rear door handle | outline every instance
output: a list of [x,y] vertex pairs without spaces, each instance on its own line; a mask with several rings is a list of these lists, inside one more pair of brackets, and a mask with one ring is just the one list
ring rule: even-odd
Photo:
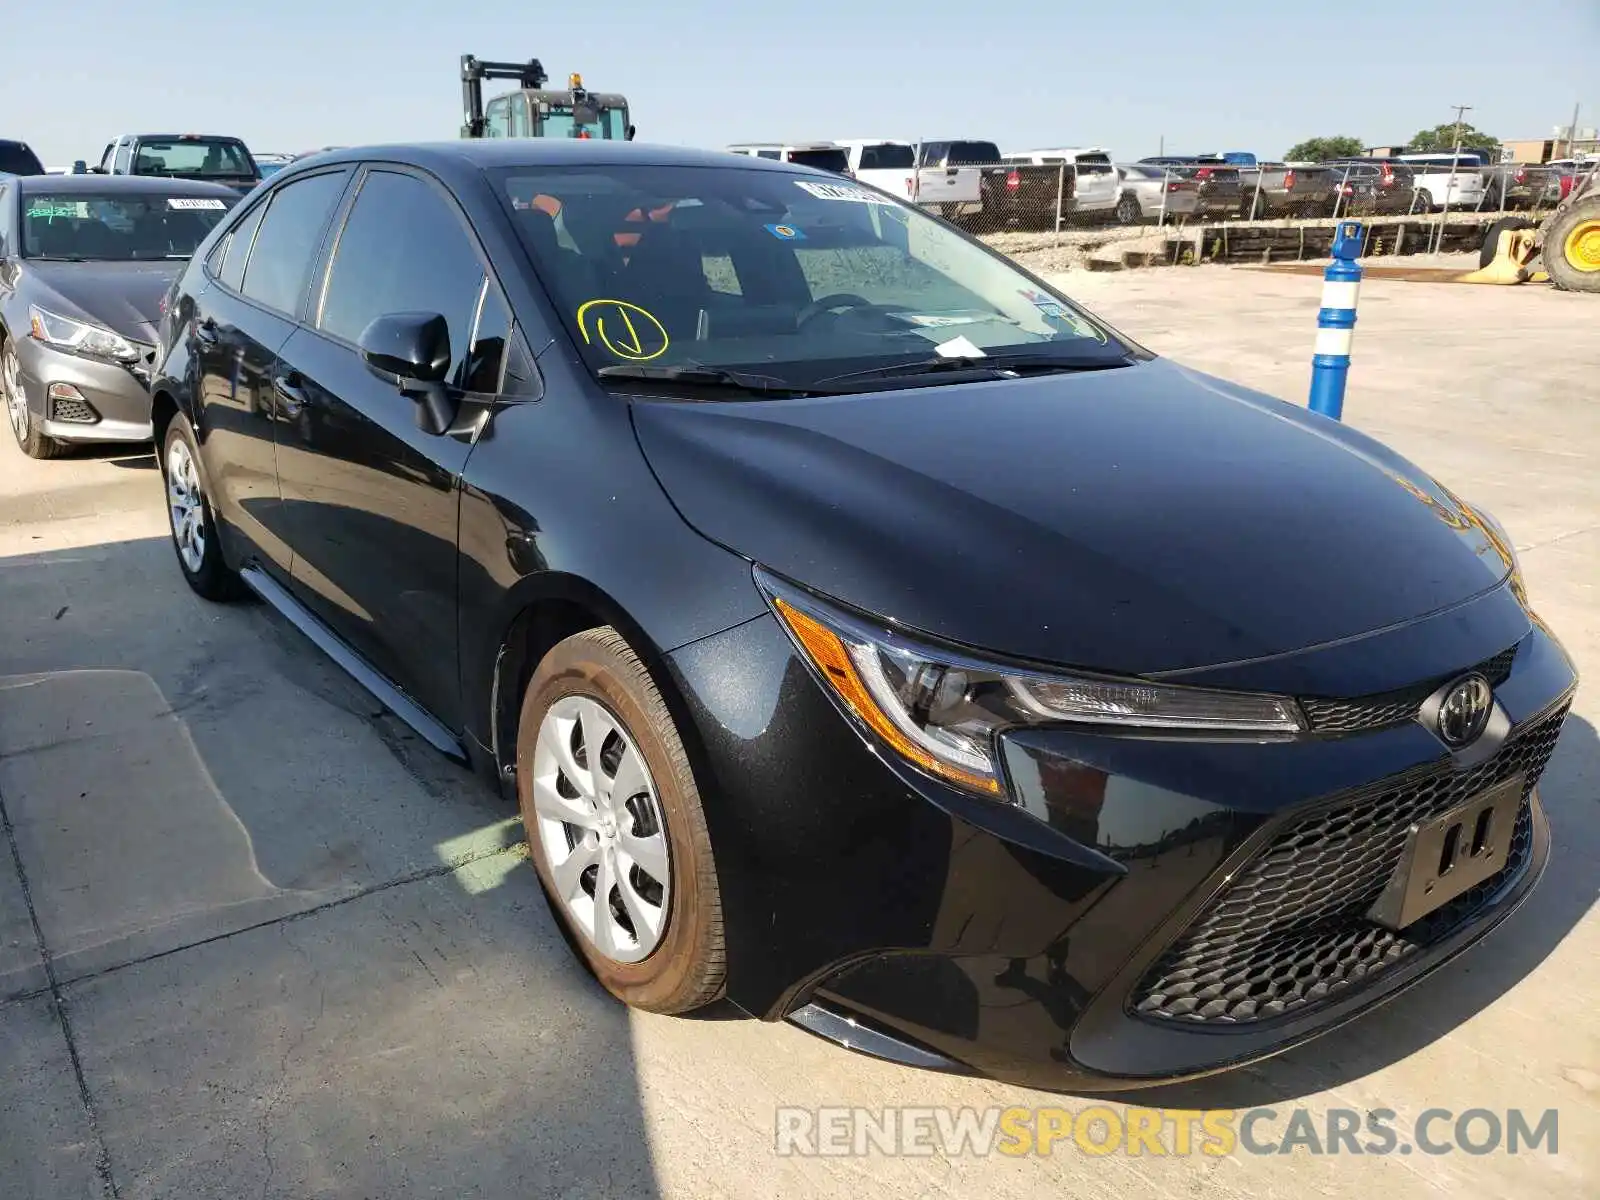
[[289,417],[295,417],[302,411],[307,402],[307,396],[299,385],[300,378],[296,372],[275,375],[272,381],[273,388],[281,400],[280,408]]

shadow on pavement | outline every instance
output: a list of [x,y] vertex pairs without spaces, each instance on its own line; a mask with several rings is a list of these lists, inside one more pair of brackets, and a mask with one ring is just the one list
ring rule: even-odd
[[[68,1149],[90,1163],[101,1151],[119,1196],[658,1195],[627,1014],[573,959],[550,917],[511,810],[488,788],[430,751],[263,605],[205,605],[182,584],[165,537],[9,557],[0,564],[0,597],[13,635],[0,643],[0,789],[69,1025],[56,1019],[42,980],[0,1008],[10,1042],[1,1060],[27,1066],[0,1085],[0,1112],[30,1112],[73,1095],[74,1056],[95,1118],[85,1136],[68,1138],[61,1122],[0,1120],[0,1163],[56,1163]],[[0,925],[32,936],[27,916]]]

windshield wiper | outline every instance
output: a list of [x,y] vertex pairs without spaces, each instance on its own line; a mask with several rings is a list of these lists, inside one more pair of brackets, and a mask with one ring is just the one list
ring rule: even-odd
[[845,373],[818,380],[818,386],[861,380],[919,376],[944,372],[989,373],[1075,372],[1111,369],[1128,365],[1130,361],[1123,355],[1059,355],[1028,352],[1022,353],[969,356],[938,356]]
[[818,394],[819,389],[797,386],[777,377],[692,362],[672,365],[620,364],[600,368],[596,373],[602,380],[625,380],[663,382],[701,386],[734,388],[745,391],[800,396]]

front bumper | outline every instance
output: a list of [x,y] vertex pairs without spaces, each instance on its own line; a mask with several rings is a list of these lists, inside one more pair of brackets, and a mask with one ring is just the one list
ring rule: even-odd
[[[43,434],[61,442],[145,442],[152,438],[151,399],[145,378],[135,372],[148,371],[150,363],[144,360],[133,368],[64,352],[29,337],[20,337],[16,344],[21,381],[30,408]],[[76,395],[52,397],[49,390],[55,384],[73,388]],[[153,357],[154,347],[139,346],[149,359]]]
[[[1501,922],[1531,890],[1548,856],[1548,831],[1534,790],[1576,683],[1570,659],[1543,628],[1519,629],[1510,672],[1495,692],[1513,731],[1493,757],[1467,768],[1417,721],[1352,734],[1267,743],[1105,734],[1060,727],[1013,733],[1003,740],[1015,806],[969,799],[883,759],[840,718],[772,619],[762,618],[673,654],[671,664],[699,732],[712,785],[702,789],[721,883],[732,1001],[765,1019],[790,1018],[818,1033],[902,1062],[975,1072],[1045,1089],[1110,1090],[1204,1074],[1277,1052],[1344,1022],[1423,977]],[[1526,779],[1518,846],[1504,872],[1464,905],[1389,937],[1344,939],[1364,896],[1330,912],[1229,893],[1282,838],[1300,836],[1328,814],[1385,805],[1393,820],[1449,810],[1455,796],[1521,771]],[[1289,980],[1261,1017],[1237,1007],[1221,1021],[1194,1015],[1206,1003],[1277,973]],[[1271,926],[1267,955],[1227,954],[1218,912]],[[1506,624],[1490,620],[1460,646],[1462,668],[1490,657],[1482,637],[1501,638]],[[1366,854],[1379,890],[1386,878],[1377,866],[1403,828],[1379,831]],[[1431,626],[1429,636],[1467,638],[1470,620]],[[1318,666],[1328,679],[1363,675],[1346,660]],[[1417,801],[1418,779],[1449,784]],[[1387,790],[1412,796],[1408,806],[1374,798]],[[1194,1004],[1169,1002],[1192,979]],[[1212,961],[1235,973],[1199,980]],[[1303,867],[1318,879],[1315,854]]]

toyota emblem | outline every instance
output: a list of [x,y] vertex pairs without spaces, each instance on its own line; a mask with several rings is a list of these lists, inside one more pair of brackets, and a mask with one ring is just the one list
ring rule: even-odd
[[1480,674],[1470,674],[1452,683],[1446,691],[1437,714],[1438,735],[1451,749],[1460,749],[1474,742],[1484,731],[1490,717],[1493,704],[1492,690],[1487,680]]

